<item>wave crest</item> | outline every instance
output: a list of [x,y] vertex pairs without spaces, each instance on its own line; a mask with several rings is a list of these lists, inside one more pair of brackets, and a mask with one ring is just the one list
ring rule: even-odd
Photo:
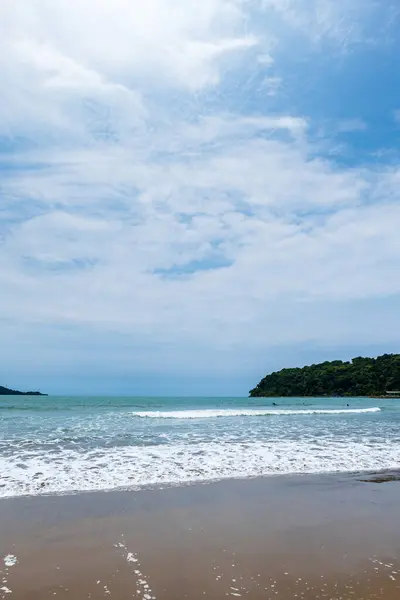
[[279,416],[302,415],[326,415],[349,414],[376,413],[382,410],[378,407],[364,408],[353,409],[349,408],[337,409],[219,409],[206,409],[173,411],[139,411],[131,413],[134,417],[145,418],[172,419],[199,419],[229,417],[264,416]]

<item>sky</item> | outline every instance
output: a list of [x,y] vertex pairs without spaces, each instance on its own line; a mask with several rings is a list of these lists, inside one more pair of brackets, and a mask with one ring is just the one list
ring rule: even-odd
[[271,370],[334,359],[399,351],[400,311],[400,4],[395,0],[104,0],[1,0],[0,11],[0,384],[25,389],[38,388],[53,394],[243,395]]

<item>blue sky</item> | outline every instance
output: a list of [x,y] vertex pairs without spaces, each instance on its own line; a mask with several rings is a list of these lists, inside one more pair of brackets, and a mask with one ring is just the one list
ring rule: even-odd
[[268,370],[322,360],[399,351],[400,311],[400,33],[400,6],[396,0],[146,0],[21,0],[3,0],[0,9],[0,279],[0,383],[23,388],[39,387],[52,393],[191,394],[245,395]]

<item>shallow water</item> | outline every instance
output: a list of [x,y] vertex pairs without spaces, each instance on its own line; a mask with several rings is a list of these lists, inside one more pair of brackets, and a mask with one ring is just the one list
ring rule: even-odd
[[323,399],[173,398],[0,397],[0,496],[70,492],[171,484],[280,474],[360,471],[398,468],[400,461],[400,401],[377,399]]

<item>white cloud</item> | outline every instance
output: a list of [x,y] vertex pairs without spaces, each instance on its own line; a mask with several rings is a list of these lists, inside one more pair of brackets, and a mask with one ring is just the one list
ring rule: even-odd
[[[206,348],[234,345],[259,348],[311,339],[325,341],[350,338],[339,324],[340,306],[347,302],[370,301],[400,293],[398,223],[399,217],[398,168],[343,167],[322,155],[320,142],[312,139],[312,116],[274,110],[284,73],[273,73],[275,40],[288,44],[295,29],[315,42],[327,37],[342,47],[362,26],[363,11],[357,1],[347,3],[316,0],[301,4],[287,0],[264,0],[261,14],[260,3],[235,0],[188,0],[184,2],[109,0],[28,0],[17,3],[4,0],[0,9],[0,80],[3,107],[0,117],[1,154],[0,257],[0,311],[4,318],[31,326],[68,326],[129,334],[149,345],[173,340],[183,356],[193,344]],[[254,64],[263,71],[266,103],[233,111],[225,99],[236,76],[239,85]],[[358,119],[341,123],[342,131],[362,130],[364,123]],[[363,337],[363,326],[355,319],[348,329]],[[377,328],[370,326],[371,336],[376,341]]]
[[390,27],[393,23],[394,16],[399,14],[399,9],[396,0],[389,0],[383,3],[372,0],[261,0],[262,5],[266,8],[276,12],[288,26],[300,32],[313,42],[318,44],[322,41],[327,40],[338,44],[343,49],[355,43],[370,43],[380,38],[375,29],[371,35],[371,23],[373,29],[382,18],[385,26]]

